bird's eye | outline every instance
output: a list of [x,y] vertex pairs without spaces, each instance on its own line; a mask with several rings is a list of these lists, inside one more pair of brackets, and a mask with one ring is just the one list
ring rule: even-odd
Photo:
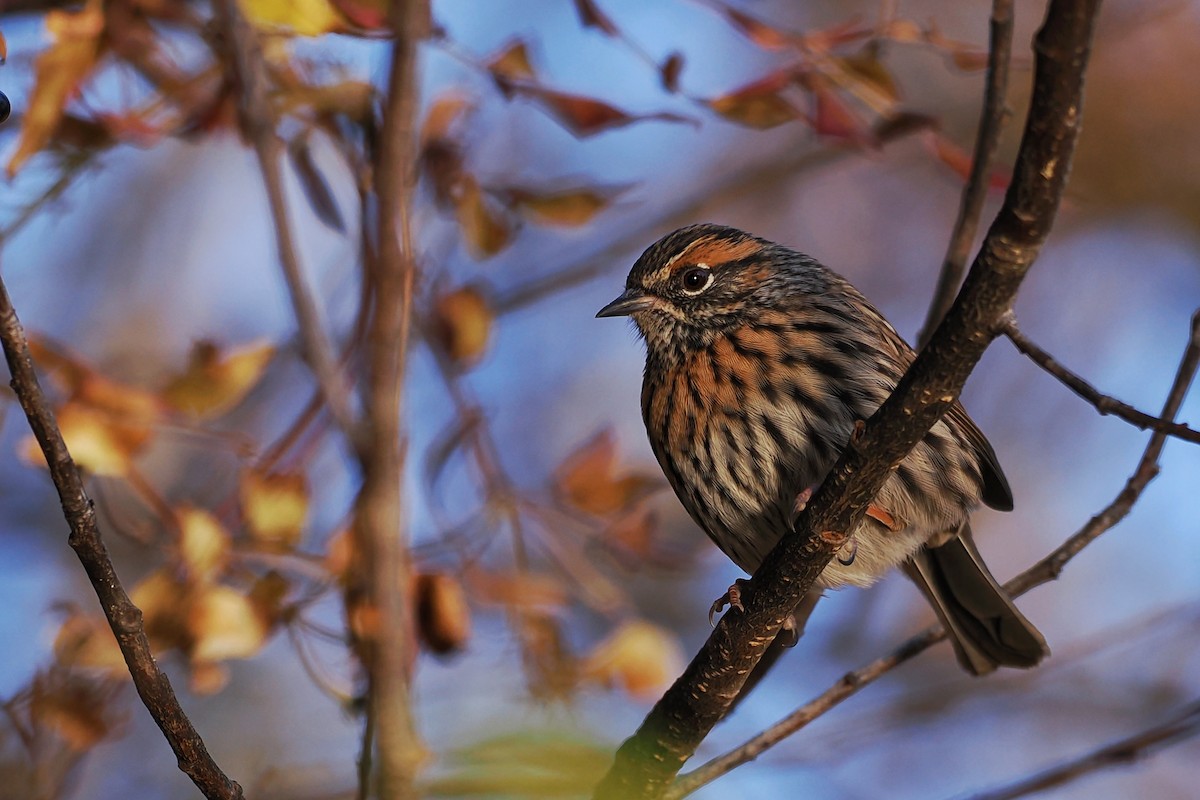
[[681,277],[681,285],[684,293],[691,295],[696,295],[702,292],[710,286],[713,280],[712,272],[708,268],[702,267],[694,267],[686,270]]

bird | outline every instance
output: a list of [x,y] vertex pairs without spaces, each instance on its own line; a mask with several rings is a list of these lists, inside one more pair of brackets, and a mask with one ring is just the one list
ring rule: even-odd
[[[655,242],[633,264],[623,292],[595,316],[631,318],[647,349],[640,404],[651,448],[671,487],[693,520],[736,565],[752,576],[832,467],[852,434],[887,399],[916,354],[883,316],[852,284],[808,255],[735,228],[707,223],[680,228]],[[991,445],[957,400],[886,480],[864,518],[818,578],[813,591],[869,586],[893,568],[900,567],[924,593],[945,628],[961,667],[973,675],[986,675],[1000,666],[1032,668],[1050,653],[1043,635],[1022,614],[985,565],[973,541],[968,516],[981,504],[1003,512],[1013,508],[1012,492]]]

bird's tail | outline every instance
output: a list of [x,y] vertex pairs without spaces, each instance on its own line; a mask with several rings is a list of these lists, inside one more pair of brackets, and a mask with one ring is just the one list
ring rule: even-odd
[[939,547],[921,549],[906,565],[906,571],[930,601],[947,632],[959,662],[967,671],[975,675],[985,675],[1000,666],[1027,668],[1035,665],[1050,652],[1042,634],[1026,619],[988,570],[973,543],[969,526],[964,524],[957,535]]

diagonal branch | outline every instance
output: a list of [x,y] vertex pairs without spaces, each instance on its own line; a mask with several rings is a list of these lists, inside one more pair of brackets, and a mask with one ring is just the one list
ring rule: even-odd
[[1052,0],[1044,23],[1035,40],[1036,66],[1033,95],[1012,183],[955,304],[890,397],[852,440],[791,531],[770,553],[743,595],[744,613],[727,614],[683,674],[653,708],[637,732],[617,752],[615,762],[594,793],[597,799],[663,796],[677,772],[712,728],[727,712],[749,674],[786,619],[851,532],[893,469],[953,403],[966,379],[993,338],[1051,228],[1066,182],[1081,120],[1083,82],[1099,0]]
[[1132,735],[1105,745],[1093,751],[1043,771],[1004,787],[973,795],[970,800],[1013,800],[1060,786],[1095,771],[1129,764],[1156,751],[1184,741],[1200,734],[1200,700],[1188,705],[1165,721]]
[[360,453],[364,438],[357,429],[350,406],[349,390],[323,326],[320,312],[303,273],[288,212],[281,165],[283,145],[277,134],[271,112],[268,78],[257,33],[244,18],[236,0],[218,0],[215,10],[231,56],[234,77],[237,85],[238,113],[242,130],[254,146],[267,193],[281,266],[297,320],[303,357],[312,371],[324,400],[335,422],[355,451]]
[[1048,353],[1033,342],[1020,331],[1014,318],[1010,317],[1004,324],[1003,332],[1016,348],[1077,395],[1095,407],[1101,415],[1113,415],[1143,430],[1150,429],[1193,443],[1200,443],[1200,432],[1191,428],[1186,424],[1170,421],[1144,413],[1133,407],[1099,391],[1085,380],[1069,370]]
[[939,276],[933,299],[918,338],[919,345],[924,346],[953,303],[965,270],[989,188],[989,176],[1005,121],[1009,113],[1006,102],[1013,24],[1013,0],[993,0],[990,24],[990,37],[985,94],[974,150],[971,170],[961,198],[959,211]]
[[[742,764],[752,760],[887,673],[946,638],[941,626],[935,625],[915,635],[892,652],[859,669],[847,673],[833,686],[777,723],[738,746],[681,777],[665,796],[671,800],[679,800]],[[1042,560],[1007,583],[1004,588],[1014,598],[1058,577],[1067,563],[1100,535],[1114,527],[1125,518],[1158,472],[1158,460],[1168,435],[1160,431],[1153,434],[1135,469],[1118,495],[1078,531]],[[1162,412],[1162,418],[1170,420],[1177,414],[1200,365],[1200,310],[1192,318],[1190,335]]]
[[70,530],[69,543],[81,561],[117,641],[139,696],[178,758],[178,765],[209,800],[237,800],[243,796],[241,786],[224,774],[208,752],[203,741],[181,707],[169,681],[154,659],[144,628],[142,612],[131,601],[113,567],[99,529],[92,501],[87,495],[79,471],[73,461],[34,370],[27,339],[2,279],[0,279],[0,336],[11,376],[11,384],[45,457]]

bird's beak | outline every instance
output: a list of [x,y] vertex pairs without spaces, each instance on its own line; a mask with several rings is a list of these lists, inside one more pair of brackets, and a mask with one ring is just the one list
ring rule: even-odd
[[654,299],[638,288],[629,288],[613,301],[606,305],[596,313],[596,318],[622,316],[628,316],[640,311],[646,310],[652,307]]

